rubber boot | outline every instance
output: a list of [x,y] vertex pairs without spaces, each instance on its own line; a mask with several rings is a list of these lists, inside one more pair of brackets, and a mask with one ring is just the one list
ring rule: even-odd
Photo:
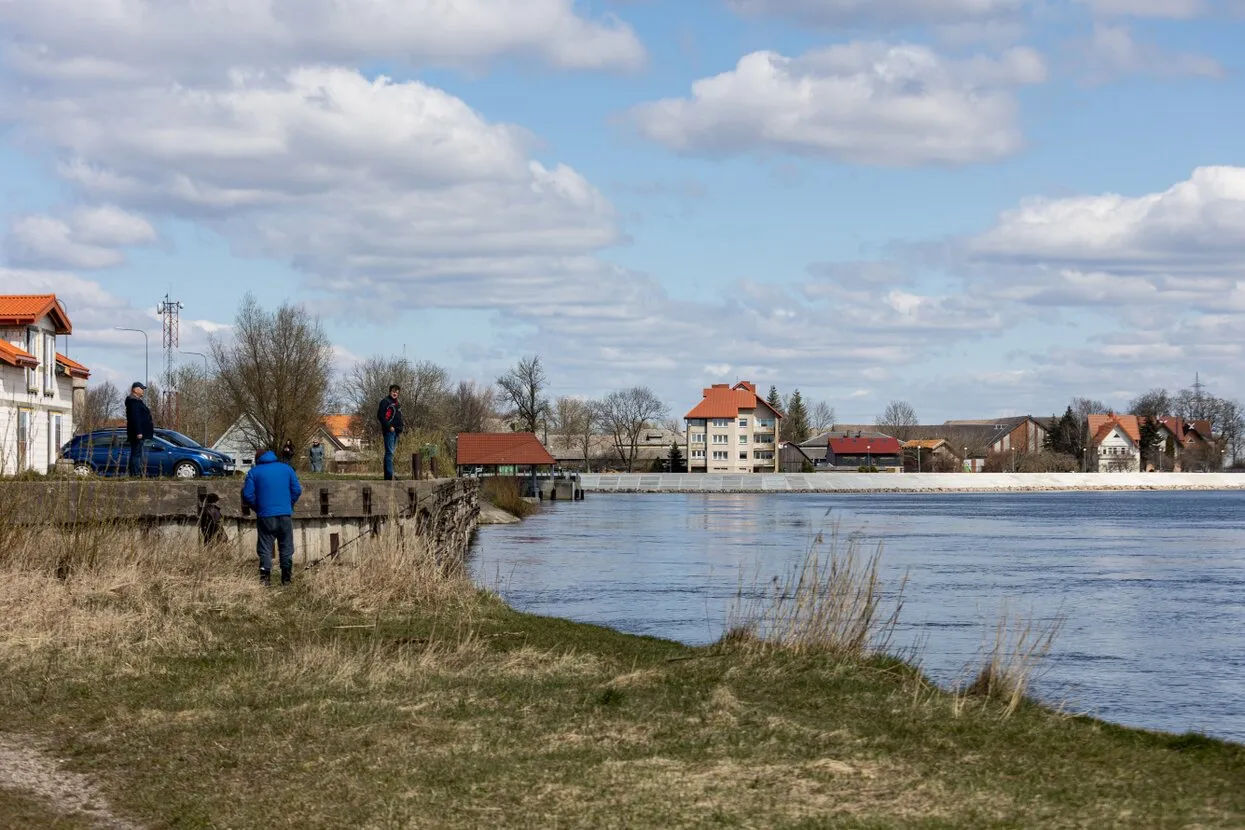
[[281,585],[285,586],[291,584],[292,580],[292,568],[281,568]]
[[270,587],[271,583],[270,575],[270,571],[261,569],[260,572],[260,581],[262,586],[266,587]]

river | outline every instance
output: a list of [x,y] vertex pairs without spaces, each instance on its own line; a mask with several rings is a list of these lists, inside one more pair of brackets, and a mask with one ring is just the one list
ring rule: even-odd
[[590,494],[583,502],[553,502],[520,525],[481,527],[470,563],[476,579],[518,609],[697,644],[720,637],[741,584],[748,586],[786,572],[808,550],[817,533],[857,539],[869,551],[881,543],[883,584],[893,590],[907,574],[902,614],[892,647],[916,654],[926,673],[945,686],[957,682],[979,656],[1002,613],[1023,615],[1041,627],[1062,619],[1062,627],[1033,690],[1045,702],[1127,725],[1179,732],[1190,730],[1245,743],[1245,493],[1203,491],[959,494]]

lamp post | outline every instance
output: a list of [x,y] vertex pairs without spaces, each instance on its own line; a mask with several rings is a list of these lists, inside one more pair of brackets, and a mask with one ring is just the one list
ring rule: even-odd
[[1016,472],[1016,452],[1014,446],[1011,449],[1012,462],[1011,467],[1011,472],[1014,473]]
[[[204,363],[205,377],[205,385],[208,377],[208,359],[206,354],[200,352],[187,350],[179,350],[179,353],[202,357]],[[204,440],[203,444],[206,448],[208,439],[208,407],[204,405]]]
[[150,380],[149,373],[149,339],[147,333],[140,329],[126,327],[116,326],[116,330],[135,332],[142,334],[145,342],[145,372],[143,381],[144,385],[149,385]]
[[871,460],[871,444],[867,444],[867,462],[866,466],[868,471],[870,471],[872,467]]
[[968,455],[968,447],[965,445],[964,450],[965,472],[971,472],[971,462]]
[[1083,447],[1082,452],[1083,459],[1082,472],[1087,474],[1087,457],[1088,447]]

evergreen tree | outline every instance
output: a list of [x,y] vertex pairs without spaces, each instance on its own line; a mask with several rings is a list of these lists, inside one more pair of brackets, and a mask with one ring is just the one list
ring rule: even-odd
[[784,413],[783,401],[775,385],[771,385],[766,401],[771,408],[780,413]]
[[795,389],[787,401],[786,417],[782,423],[782,438],[789,442],[797,444],[809,438],[809,420],[808,413],[799,390]]
[[669,467],[669,472],[676,473],[687,471],[680,447],[677,442],[672,442],[668,455]]
[[1048,431],[1046,441],[1046,448],[1053,452],[1080,458],[1081,452],[1081,439],[1082,431],[1076,414],[1069,405],[1062,417],[1052,416],[1051,425]]
[[1140,471],[1144,472],[1148,464],[1154,461],[1155,450],[1157,450],[1161,443],[1159,422],[1155,418],[1147,417],[1140,417],[1139,424]]

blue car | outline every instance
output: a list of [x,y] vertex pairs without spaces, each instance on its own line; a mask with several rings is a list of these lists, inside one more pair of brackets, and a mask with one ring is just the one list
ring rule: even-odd
[[[146,476],[151,477],[163,476],[186,479],[232,475],[235,470],[234,460],[225,454],[206,448],[187,436],[173,430],[156,429],[152,438],[144,440],[147,446],[147,461]],[[75,472],[81,475],[123,476],[127,474],[130,452],[125,429],[106,429],[76,436],[62,448],[62,457],[72,463]]]

